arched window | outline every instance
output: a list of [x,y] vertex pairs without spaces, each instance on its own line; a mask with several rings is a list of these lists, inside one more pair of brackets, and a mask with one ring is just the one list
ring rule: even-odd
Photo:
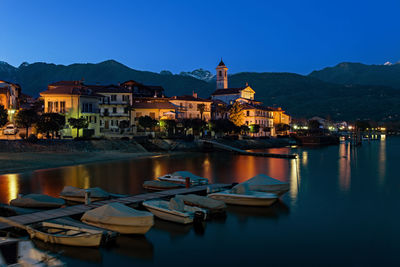
[[219,71],[219,76],[222,76],[222,71]]

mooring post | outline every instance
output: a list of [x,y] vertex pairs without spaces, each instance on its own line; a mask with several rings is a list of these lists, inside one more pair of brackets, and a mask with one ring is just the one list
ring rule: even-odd
[[91,200],[90,198],[91,192],[89,190],[85,190],[85,204],[87,205],[91,204]]

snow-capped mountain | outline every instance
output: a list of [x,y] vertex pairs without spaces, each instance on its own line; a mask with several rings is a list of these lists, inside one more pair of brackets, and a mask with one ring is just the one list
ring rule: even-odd
[[192,72],[181,72],[180,75],[183,76],[190,76],[197,79],[207,81],[207,82],[212,80],[215,79],[215,75],[210,72],[210,71],[200,68],[200,69],[193,70]]

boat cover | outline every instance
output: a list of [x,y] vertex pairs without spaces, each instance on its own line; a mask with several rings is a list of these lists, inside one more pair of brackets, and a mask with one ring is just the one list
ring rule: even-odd
[[282,191],[288,190],[291,188],[290,187],[289,183],[280,181],[264,174],[259,174],[248,180],[232,188],[234,189],[244,184],[248,185],[248,189],[254,191],[259,191],[268,192],[277,190]]
[[143,185],[145,187],[162,188],[167,188],[165,189],[172,188],[182,187],[182,185],[175,183],[168,182],[164,181],[155,180],[151,180],[149,181],[145,181]]
[[242,184],[239,184],[234,187],[230,190],[230,193],[235,194],[249,195],[251,194],[251,190],[249,189],[249,185],[245,183],[240,183]]
[[178,211],[183,212],[185,211],[185,205],[183,200],[175,197],[170,199],[168,206],[169,209]]
[[85,221],[89,221],[95,223],[99,223],[115,225],[138,225],[142,226],[147,225],[153,225],[154,221],[152,213],[144,211],[135,210],[120,203],[115,202],[108,204],[89,211],[85,212],[81,219],[81,220]]
[[224,209],[226,208],[226,204],[222,201],[221,201],[206,197],[193,194],[189,194],[187,195],[178,195],[174,198],[182,199],[185,204],[198,207],[207,209],[216,210]]
[[203,177],[197,176],[191,173],[192,172],[184,171],[177,171],[172,174],[174,176],[179,176],[184,178],[189,177],[191,181],[208,181],[208,179]]
[[29,194],[18,198],[14,199],[10,201],[10,205],[12,206],[26,208],[56,208],[60,207],[66,203],[63,199],[52,197],[47,195],[39,194]]
[[85,191],[88,190],[90,191],[90,197],[95,198],[109,198],[110,196],[110,194],[102,189],[97,187],[93,188],[83,189],[71,186],[65,186],[60,194],[61,196],[70,197],[80,197],[84,198],[85,196]]

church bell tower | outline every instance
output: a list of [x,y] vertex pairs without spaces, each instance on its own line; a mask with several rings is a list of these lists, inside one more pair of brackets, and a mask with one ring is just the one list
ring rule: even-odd
[[221,60],[219,64],[216,68],[217,76],[217,84],[216,89],[227,89],[228,87],[228,81],[227,72],[228,68],[225,65],[221,57]]

